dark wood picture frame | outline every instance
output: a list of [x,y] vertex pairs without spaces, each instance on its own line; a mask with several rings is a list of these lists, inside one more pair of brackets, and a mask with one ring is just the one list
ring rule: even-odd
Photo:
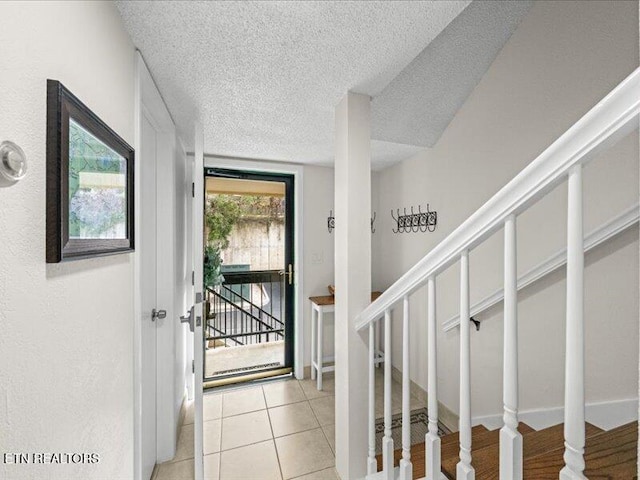
[[[51,263],[134,251],[134,150],[96,115],[57,80],[47,80],[47,142],[46,149],[47,165],[46,188],[46,262]],[[110,239],[106,238],[69,238],[69,218],[70,214],[69,185],[69,124],[70,118],[102,143],[124,158],[126,162],[125,211],[126,217],[125,238]]]

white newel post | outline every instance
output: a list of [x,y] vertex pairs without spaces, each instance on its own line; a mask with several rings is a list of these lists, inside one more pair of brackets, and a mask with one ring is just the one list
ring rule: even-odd
[[369,387],[368,408],[369,412],[368,427],[368,438],[369,446],[368,453],[367,474],[373,474],[377,472],[377,465],[375,453],[375,378],[375,358],[376,352],[375,331],[376,325],[372,322],[369,326]]
[[335,124],[335,216],[338,227],[335,231],[335,404],[336,432],[336,468],[341,478],[358,479],[364,478],[367,472],[368,437],[367,432],[368,415],[366,410],[368,386],[368,331],[356,332],[355,319],[371,302],[371,231],[370,227],[371,205],[370,128],[370,97],[362,94],[347,93],[336,107]]
[[411,437],[410,404],[410,314],[409,312],[410,308],[408,295],[403,298],[403,329],[402,356],[403,360],[402,375],[402,458],[400,461],[400,480],[412,480],[413,476],[411,458]]
[[503,398],[504,412],[503,417],[504,425],[500,431],[500,480],[522,480],[522,437],[518,429],[518,345],[517,322],[517,267],[516,222],[515,215],[511,215],[505,220],[504,233],[504,336],[503,369]]
[[459,424],[460,460],[457,465],[456,474],[457,480],[475,480],[475,471],[471,464],[471,447],[472,443],[471,418],[470,373],[470,334],[469,265],[468,250],[461,253],[460,288],[460,389]]
[[383,470],[385,480],[394,480],[394,445],[391,428],[392,412],[391,397],[392,382],[391,335],[391,315],[389,310],[386,309],[384,319],[384,419],[384,434],[382,443],[383,457]]
[[569,171],[568,188],[567,272],[566,334],[565,393],[565,410],[564,431],[565,441],[564,466],[560,473],[560,480],[586,479],[583,473],[585,466],[584,458],[585,434],[584,373],[584,343],[583,288],[584,261],[583,236],[582,165],[576,165]]
[[447,478],[441,473],[441,442],[438,433],[438,411],[437,388],[437,341],[436,318],[436,300],[435,277],[429,277],[427,284],[428,306],[428,409],[428,431],[425,437],[425,464],[426,480],[438,480]]

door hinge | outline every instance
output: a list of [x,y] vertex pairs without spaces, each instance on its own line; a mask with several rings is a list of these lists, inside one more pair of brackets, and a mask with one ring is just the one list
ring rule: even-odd
[[195,198],[195,183],[192,182],[192,198]]
[[192,271],[191,281],[192,287],[195,283],[195,271]]
[[196,361],[192,360],[192,373],[195,373],[195,362]]

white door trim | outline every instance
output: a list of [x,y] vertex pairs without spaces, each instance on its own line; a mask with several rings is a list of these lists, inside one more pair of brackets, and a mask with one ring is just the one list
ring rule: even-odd
[[[174,456],[177,440],[178,413],[175,407],[175,391],[176,362],[174,350],[178,329],[175,324],[181,312],[176,311],[175,298],[176,281],[175,220],[175,162],[178,155],[178,149],[174,124],[140,53],[136,51],[135,84],[135,104],[134,113],[136,158],[135,165],[135,192],[134,196],[135,212],[134,227],[136,232],[140,232],[141,190],[141,175],[142,121],[144,116],[158,132],[162,155],[157,155],[157,191],[164,193],[159,196],[158,209],[173,214],[158,216],[157,257],[164,260],[157,265],[157,288],[158,308],[166,310],[168,314],[164,320],[157,320],[156,393],[156,429],[157,433],[156,462],[169,460]],[[142,332],[140,320],[142,316],[141,293],[142,278],[140,252],[145,247],[138,241],[134,258],[134,401],[134,480],[143,480],[141,460],[142,450],[142,380],[143,376],[141,352]]]
[[203,304],[204,296],[203,283],[203,270],[204,266],[202,261],[204,250],[203,240],[204,216],[204,187],[203,164],[203,148],[204,142],[202,125],[197,122],[194,126],[194,147],[195,145],[192,208],[193,220],[193,250],[194,254],[193,261],[194,283],[194,334],[193,338],[194,352],[194,389],[196,393],[194,403],[194,473],[195,480],[203,480],[204,476],[203,413],[203,349],[204,345],[203,338],[204,313]]
[[294,247],[295,283],[294,287],[295,295],[294,344],[294,353],[295,365],[294,374],[297,379],[304,379],[304,336],[305,300],[303,296],[304,291],[303,226],[303,177],[304,169],[303,165],[271,162],[265,161],[212,157],[205,154],[204,163],[205,167],[241,170],[249,170],[259,172],[293,175],[295,180],[294,195],[295,206]]

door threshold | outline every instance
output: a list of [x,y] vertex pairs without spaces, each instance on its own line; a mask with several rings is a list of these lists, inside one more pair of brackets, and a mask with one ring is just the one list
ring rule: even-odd
[[203,382],[203,390],[240,383],[248,382],[278,376],[286,375],[292,373],[293,369],[290,367],[245,374]]

